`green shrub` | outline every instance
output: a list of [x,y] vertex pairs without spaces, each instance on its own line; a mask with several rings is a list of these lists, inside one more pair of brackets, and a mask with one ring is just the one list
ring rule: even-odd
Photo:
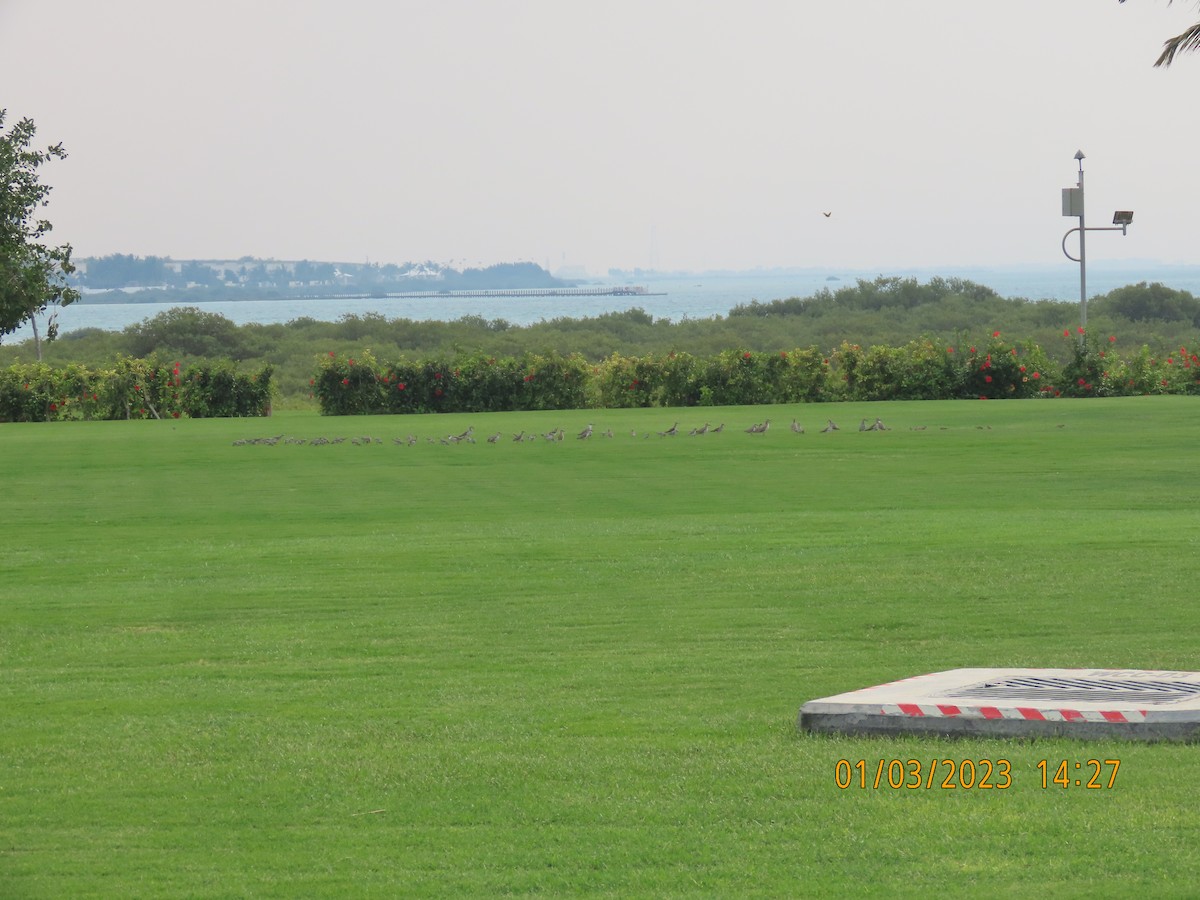
[[56,369],[44,364],[18,364],[0,372],[0,421],[45,421],[110,419],[255,416],[270,415],[272,389],[270,365],[252,374],[238,373],[231,363],[223,362],[193,366],[184,371],[180,363],[168,364],[153,357],[142,359],[119,356],[111,369],[93,370],[76,364]]
[[[320,358],[317,374],[310,383],[324,415],[352,414],[747,405],[851,400],[862,401],[945,399],[1022,399],[1051,396],[1109,396],[1140,393],[1200,393],[1200,362],[1184,347],[1164,358],[1151,357],[1146,349],[1126,360],[1116,352],[1114,336],[1097,349],[1087,338],[1076,342],[1068,330],[1072,360],[1060,370],[1038,343],[1005,340],[996,330],[985,341],[950,344],[928,337],[897,347],[878,345],[867,348],[846,341],[827,356],[814,347],[768,353],[732,349],[704,358],[681,352],[635,357],[615,353],[593,365],[577,354],[525,354],[500,358],[481,353],[379,364],[368,350],[351,357],[331,353]],[[46,400],[39,393],[30,407],[36,412]]]

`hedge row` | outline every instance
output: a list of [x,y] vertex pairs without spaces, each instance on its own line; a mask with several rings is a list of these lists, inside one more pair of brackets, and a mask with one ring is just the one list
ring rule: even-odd
[[1200,363],[1185,348],[1165,358],[1152,356],[1145,347],[1124,358],[1117,352],[1115,335],[1096,343],[1087,335],[1063,333],[1073,346],[1070,362],[1060,367],[1036,344],[1007,341],[996,331],[984,341],[955,346],[923,338],[899,347],[875,346],[868,348],[846,343],[828,354],[812,348],[770,353],[735,350],[704,358],[682,353],[631,358],[615,354],[595,364],[578,355],[536,354],[499,358],[481,354],[417,361],[379,362],[367,351],[352,357],[331,353],[322,358],[310,385],[324,415],[495,411],[545,409],[746,405],[847,400],[983,399],[1183,393],[1200,393]]
[[12,422],[33,421],[263,416],[270,414],[272,368],[268,366],[253,374],[241,374],[228,362],[182,367],[180,363],[168,364],[152,359],[118,358],[112,369],[92,370],[78,364],[56,369],[44,364],[19,364],[0,371],[0,421]]

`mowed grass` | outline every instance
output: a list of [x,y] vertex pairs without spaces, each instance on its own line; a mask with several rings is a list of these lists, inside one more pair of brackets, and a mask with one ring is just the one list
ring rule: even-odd
[[[1117,742],[846,738],[798,733],[797,709],[809,699],[960,665],[1199,669],[1197,466],[1200,408],[1186,397],[1086,401],[917,403],[337,419],[295,413],[259,420],[0,425],[0,485],[5,531],[0,599],[0,897],[599,895],[603,896],[992,895],[1109,896],[1191,894],[1200,860],[1196,746]],[[840,790],[833,779],[837,760],[1010,759],[1013,785],[1005,790]],[[1113,789],[1041,788],[1037,760],[1121,759]],[[234,446],[233,441],[276,434],[299,438],[379,436],[381,444]],[[724,434],[642,438],[679,420],[681,429],[725,420]],[[567,428],[565,442],[512,443],[512,432]],[[473,425],[477,444],[427,443]],[[860,417],[882,416],[891,432],[857,433]],[[765,436],[741,430],[768,415],[774,423]],[[587,442],[573,435],[591,420],[598,434]],[[830,416],[843,430],[816,433]],[[794,415],[809,433],[787,431]]]

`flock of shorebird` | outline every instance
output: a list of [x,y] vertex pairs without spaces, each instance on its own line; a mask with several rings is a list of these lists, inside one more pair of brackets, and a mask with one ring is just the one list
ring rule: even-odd
[[[344,437],[305,439],[281,434],[273,436],[236,440],[232,446],[291,444],[317,446],[342,444],[348,442],[354,445],[384,444],[380,437],[365,435],[348,438]],[[630,437],[648,439],[655,435],[661,438],[670,438],[683,434],[694,436],[722,433],[725,429],[725,422],[713,427],[709,421],[684,433],[676,421],[671,427],[661,431],[645,431],[640,434],[634,429],[629,432]],[[563,428],[559,427],[543,433],[521,431],[511,435],[511,442],[532,442],[540,439],[549,442],[563,441],[568,434]],[[429,444],[453,445],[463,443],[476,444],[473,425],[461,433],[436,437],[425,437],[424,441]],[[597,433],[593,424],[589,424],[576,435],[576,440],[587,440],[596,435],[602,438],[615,438],[611,427]],[[857,428],[860,432],[892,430],[878,417],[870,425],[865,417]],[[769,418],[743,429],[747,434],[765,434],[770,430],[771,422]],[[409,434],[403,438],[393,438],[392,443],[402,446],[411,446],[421,442],[415,434]],[[496,432],[484,438],[488,444],[496,444],[505,439],[504,432]],[[821,434],[842,430],[831,418],[820,430]],[[794,418],[789,428],[793,433],[804,434],[806,428]],[[915,426],[910,430],[924,430],[926,426]]]

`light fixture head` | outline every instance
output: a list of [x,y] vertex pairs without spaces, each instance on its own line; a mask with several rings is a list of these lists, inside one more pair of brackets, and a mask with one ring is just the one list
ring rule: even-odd
[[1082,150],[1078,150],[1074,157],[1078,161],[1082,161],[1085,157]]
[[1133,211],[1127,210],[1119,210],[1114,212],[1113,221],[1113,225],[1123,226],[1127,226],[1131,224],[1133,219]]

